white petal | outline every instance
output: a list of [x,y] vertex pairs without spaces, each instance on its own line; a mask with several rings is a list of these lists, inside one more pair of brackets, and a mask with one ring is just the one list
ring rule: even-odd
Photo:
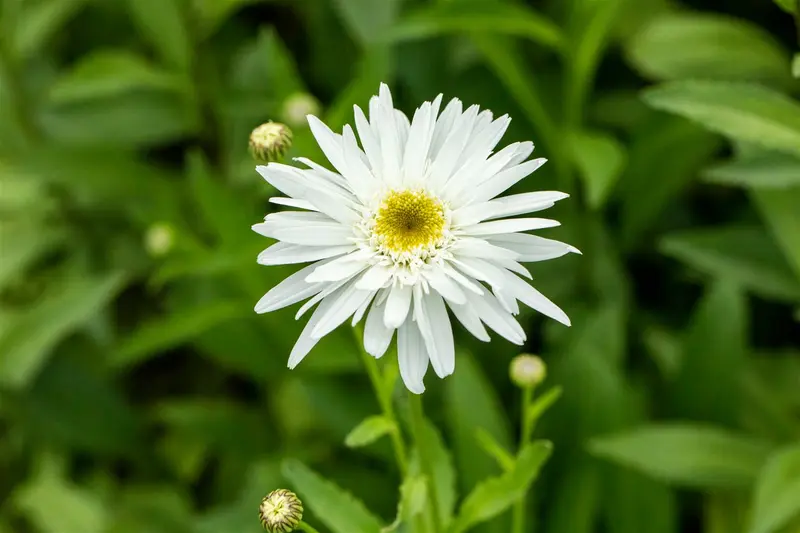
[[475,337],[484,342],[488,342],[491,340],[482,323],[476,311],[468,304],[456,304],[448,301],[448,305],[461,324]]
[[292,160],[303,163],[312,169],[315,175],[332,184],[351,192],[349,185],[343,176],[328,169],[304,157],[296,157]]
[[395,122],[398,134],[399,148],[399,153],[401,157],[401,167],[402,165],[402,159],[408,139],[410,127],[410,122],[407,116],[401,111],[395,108],[394,113],[396,118]]
[[555,191],[541,191],[507,196],[484,202],[474,203],[455,210],[452,214],[454,224],[462,225],[474,224],[482,221],[512,216],[539,211],[553,206],[555,202],[568,197],[568,194]]
[[466,112],[456,118],[451,130],[433,161],[431,169],[431,188],[437,190],[445,185],[451,177],[460,161],[461,157],[470,135],[480,107],[473,105]]
[[453,130],[453,125],[456,119],[462,115],[462,102],[457,98],[453,98],[447,105],[442,113],[437,120],[434,131],[431,143],[430,157],[435,158],[444,144],[447,138]]
[[319,267],[307,276],[306,281],[311,283],[318,282],[330,282],[337,281],[351,277],[363,270],[368,266],[363,260],[363,255],[360,251],[356,251],[344,256],[338,258],[331,262]]
[[257,172],[271,185],[288,196],[295,198],[302,198],[303,193],[307,187],[302,180],[302,171],[294,167],[276,163],[271,163],[267,165],[258,165],[256,168]]
[[504,283],[507,288],[515,297],[528,306],[553,319],[570,327],[571,323],[567,315],[559,307],[533,287],[523,280],[511,273],[506,271],[505,276]]
[[414,295],[415,317],[416,321],[425,343],[430,361],[437,375],[442,378],[453,373],[455,362],[454,345],[452,329],[443,299],[438,293],[433,292],[425,294],[418,285]]
[[405,183],[411,183],[419,179],[423,176],[430,146],[430,140],[433,132],[434,120],[433,111],[431,103],[425,102],[414,114],[405,148],[403,160],[404,176]]
[[412,290],[410,286],[404,285],[397,285],[391,287],[385,308],[384,323],[387,327],[396,329],[405,322],[411,302],[412,294]]
[[379,358],[385,353],[389,346],[393,337],[394,329],[385,326],[383,318],[385,301],[380,304],[377,297],[367,316],[364,331],[364,347],[366,352],[374,357]]
[[481,238],[462,237],[450,248],[457,257],[479,257],[477,258],[488,257],[497,260],[501,259],[514,260],[518,257],[517,253],[505,248],[494,245]]
[[470,199],[470,203],[486,201],[493,198],[502,193],[539,168],[548,160],[544,158],[538,158],[504,170],[495,175],[480,185],[473,191]]
[[532,279],[532,275],[525,266],[515,260],[508,259],[504,258],[496,258],[491,261],[495,263],[501,267],[513,272],[517,273],[529,279]]
[[364,301],[361,305],[356,311],[353,317],[351,324],[352,327],[355,327],[362,319],[374,297],[377,293],[377,291],[371,291],[371,295],[367,298]]
[[540,218],[517,218],[479,223],[461,228],[465,234],[474,236],[485,235],[491,235],[505,233],[511,233],[555,227],[561,225],[558,221]]
[[423,380],[428,364],[428,357],[424,342],[416,324],[408,320],[398,329],[398,361],[401,378],[410,392],[421,395],[425,389]]
[[518,345],[523,345],[526,339],[524,331],[511,314],[504,310],[493,294],[487,292],[482,296],[478,296],[466,292],[469,304],[475,311],[483,322],[490,328],[511,342]]
[[518,261],[529,262],[541,261],[560,257],[568,253],[581,253],[578,249],[568,244],[562,242],[533,235],[521,233],[512,233],[491,236],[487,239],[498,246],[517,252],[519,254]]
[[288,362],[288,368],[292,369],[296,367],[317,343],[319,339],[311,337],[311,332],[317,325],[323,316],[329,312],[335,298],[324,300],[322,303],[314,312],[302,332],[291,351]]
[[383,288],[388,283],[394,271],[385,265],[377,264],[369,268],[357,282],[356,287],[363,290],[377,290]]
[[313,115],[308,115],[307,117],[310,128],[320,147],[323,152],[332,165],[342,174],[346,174],[347,167],[344,161],[344,157],[341,139],[341,136],[331,131],[323,122]]
[[336,196],[328,191],[317,189],[310,189],[304,192],[304,197],[314,206],[315,210],[324,214],[342,224],[352,226],[358,222],[359,216],[356,212],[357,206],[353,203]]
[[494,288],[504,288],[504,272],[506,272],[504,268],[496,266],[489,261],[472,257],[464,257],[452,261],[461,271],[474,278],[487,283]]
[[318,303],[329,296],[349,282],[353,278],[345,278],[345,279],[335,282],[323,284],[325,288],[302,305],[295,315],[295,320],[299,320],[306,312]]
[[513,315],[519,315],[519,307],[516,299],[513,295],[506,291],[496,289],[493,291],[498,301],[505,310]]
[[290,264],[315,261],[341,255],[349,252],[354,249],[354,245],[331,246],[327,247],[321,246],[314,247],[278,242],[261,252],[258,257],[257,262],[263,265],[271,265]]
[[444,263],[442,266],[443,270],[447,276],[451,278],[464,287],[478,295],[483,295],[483,290],[478,282],[468,278],[456,270],[448,263]]
[[255,307],[255,312],[260,314],[277,310],[310,297],[320,292],[326,286],[323,284],[310,284],[305,281],[306,276],[314,270],[318,266],[326,263],[328,261],[322,261],[308,266],[289,276],[265,294],[258,302]]
[[379,141],[375,136],[371,127],[360,107],[354,104],[354,109],[356,128],[363,147],[368,159],[371,169],[373,175],[379,178],[382,168],[382,164]]
[[357,311],[364,301],[373,297],[375,293],[374,291],[363,291],[356,289],[354,283],[349,283],[341,289],[337,296],[333,296],[327,297],[336,299],[329,311],[323,316],[311,332],[312,338],[320,338],[331,332],[344,322]]
[[347,172],[343,174],[360,200],[363,202],[369,201],[379,185],[379,183],[362,159],[363,153],[358,145],[351,127],[346,125],[343,131],[343,143],[344,157],[347,167]]
[[313,204],[305,200],[296,199],[292,198],[278,197],[271,197],[268,202],[278,205],[293,207],[295,208],[308,210],[317,211]]
[[450,277],[445,272],[442,268],[434,268],[425,272],[425,276],[432,288],[450,302],[458,304],[462,304],[466,302],[466,298],[458,284]]

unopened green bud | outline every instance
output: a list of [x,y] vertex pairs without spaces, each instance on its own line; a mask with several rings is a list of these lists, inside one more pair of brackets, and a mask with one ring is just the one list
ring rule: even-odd
[[546,366],[542,359],[536,356],[528,354],[521,354],[513,359],[510,366],[510,377],[512,382],[516,385],[522,388],[528,388],[536,386],[545,380],[547,371]]
[[291,127],[300,127],[307,124],[306,116],[310,114],[315,115],[319,114],[321,107],[317,99],[313,96],[307,93],[300,92],[291,95],[283,102],[282,117]]
[[295,531],[301,523],[303,512],[303,507],[302,503],[296,494],[286,489],[278,489],[268,494],[262,501],[259,508],[259,517],[262,525],[268,533],[289,533]]
[[162,256],[166,254],[172,249],[174,242],[174,229],[170,224],[162,222],[154,224],[148,228],[144,238],[144,242],[145,248],[150,255],[154,257]]
[[286,125],[270,121],[259,126],[252,131],[249,140],[249,146],[252,156],[259,161],[268,162],[275,161],[281,158],[291,146],[292,142],[292,132]]

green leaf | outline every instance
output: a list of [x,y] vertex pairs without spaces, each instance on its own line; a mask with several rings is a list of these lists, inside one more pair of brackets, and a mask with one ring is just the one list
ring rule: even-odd
[[485,452],[496,461],[499,466],[505,471],[513,469],[515,460],[513,456],[494,439],[494,437],[483,428],[477,428],[475,436],[478,443]]
[[409,14],[395,25],[389,33],[389,39],[396,41],[433,37],[450,33],[461,33],[482,32],[521,37],[554,49],[560,49],[564,42],[564,37],[560,29],[551,21],[529,8],[514,4],[471,1],[472,2],[440,2]]
[[445,406],[461,488],[465,494],[483,479],[498,472],[497,466],[492,458],[486,456],[475,438],[475,431],[479,428],[484,429],[504,449],[512,449],[512,439],[507,417],[494,388],[469,352],[460,351],[457,356],[459,369],[451,378],[445,381],[446,402]]
[[710,286],[691,318],[688,332],[683,346],[682,363],[679,372],[670,385],[672,404],[676,409],[679,417],[718,423],[729,427],[735,426],[740,414],[740,380],[744,370],[748,332],[747,301],[738,286],[724,279],[721,279]]
[[796,53],[793,58],[791,68],[792,76],[796,79],[800,79],[800,53]]
[[39,460],[38,471],[14,493],[14,502],[17,507],[35,526],[37,531],[44,533],[105,533],[108,522],[108,514],[102,501],[95,495],[83,488],[75,485],[65,478],[61,468],[55,465],[52,460],[45,458]]
[[533,403],[528,406],[525,416],[529,419],[529,422],[533,427],[541,417],[561,396],[563,391],[559,385],[551,388],[543,394],[537,397]]
[[698,122],[710,130],[719,133],[736,141],[749,142],[768,148],[800,154],[800,105],[782,94],[755,84],[702,81],[684,81],[667,83],[645,91],[644,100],[654,108],[674,113]]
[[639,71],[652,78],[669,80],[699,78],[704,79],[737,79],[751,81],[785,81],[789,78],[786,66],[790,56],[769,33],[750,22],[716,14],[700,13],[665,12],[654,18],[628,43],[627,52],[629,59]]
[[422,475],[407,476],[400,487],[400,496],[398,504],[397,515],[394,522],[381,530],[381,533],[389,533],[393,531],[397,531],[401,524],[407,523],[424,511],[426,503],[428,499],[427,484],[425,479]]
[[349,433],[345,439],[345,445],[350,448],[362,447],[371,444],[381,438],[381,437],[397,430],[395,423],[391,420],[381,415],[375,415],[366,418],[360,423]]
[[385,0],[378,2],[371,0],[334,0],[333,4],[342,19],[353,37],[365,48],[383,39],[386,31],[390,29],[398,13],[401,0]]
[[378,533],[382,527],[379,519],[366,509],[363,504],[343,489],[323,478],[299,461],[295,460],[285,460],[282,466],[283,475],[296,489],[306,506],[334,533]]
[[796,280],[800,283],[800,184],[792,188],[781,190],[751,190],[751,196],[759,209],[777,243],[781,247],[788,262],[794,270]]
[[659,246],[662,253],[671,256],[708,275],[716,277],[725,277],[756,293],[768,298],[784,301],[800,301],[800,284],[777,248],[773,244],[768,235],[761,228],[732,226],[718,228],[690,230],[669,234],[660,241]]
[[709,426],[670,424],[654,424],[637,428],[624,433],[596,438],[591,441],[589,448],[595,455],[634,469],[654,478],[677,486],[697,488],[747,488],[754,480],[770,453],[770,446],[760,441]]
[[16,220],[8,222],[4,221],[0,222],[0,263],[0,290],[22,273],[29,265],[63,239],[63,235],[59,229],[43,227],[31,221]]
[[606,526],[609,533],[640,533],[644,531],[651,533],[678,533],[680,529],[677,497],[671,487],[625,468],[614,468],[612,472],[606,473],[603,483],[601,510],[606,515]]
[[92,453],[101,456],[131,456],[142,452],[143,437],[141,421],[138,414],[109,379],[81,361],[88,350],[87,342],[66,343],[40,373],[27,391],[21,404],[21,422],[31,435],[44,445],[64,447],[76,451]]
[[538,475],[541,468],[550,455],[552,448],[551,442],[543,441],[538,441],[527,445],[521,450],[517,458],[513,469],[497,477],[489,479],[481,483],[467,496],[462,504],[455,522],[451,530],[455,533],[463,532],[477,524],[488,520],[503,512],[523,497]]
[[574,135],[571,140],[572,156],[583,180],[587,193],[588,205],[594,209],[598,209],[603,206],[622,172],[626,161],[626,154],[624,146],[615,138],[607,134],[599,132],[581,132]]
[[184,71],[188,71],[191,60],[193,46],[182,8],[185,6],[181,0],[126,0],[131,15],[143,36],[147,38],[165,62]]
[[800,516],[800,445],[795,445],[779,451],[772,455],[759,475],[754,494],[751,523],[747,533],[777,533],[792,520]]
[[51,102],[60,104],[75,101],[109,97],[136,90],[164,90],[171,91],[180,89],[180,78],[151,64],[145,59],[125,50],[98,49],[84,56],[66,73],[61,76],[52,88],[49,96]]
[[44,364],[53,347],[65,336],[81,326],[96,315],[116,294],[122,288],[124,279],[121,274],[116,273],[100,277],[85,275],[78,277],[66,277],[59,286],[49,289],[46,297],[13,317],[13,327],[9,328],[0,339],[0,383],[10,388],[21,388],[26,386]]
[[788,13],[793,14],[797,12],[798,8],[795,0],[774,0],[775,3],[782,9]]
[[[431,448],[429,452],[433,465],[433,478],[431,482],[436,493],[440,514],[440,523],[447,524],[451,522],[457,498],[456,487],[456,471],[454,467],[453,460],[437,428],[430,422],[426,420],[424,442]],[[411,471],[419,466],[416,456]]]
[[15,46],[18,57],[27,59],[35,54],[40,53],[49,40],[84,6],[87,0],[46,0],[39,2],[29,2],[25,4],[20,20],[16,26],[14,35],[15,41]]
[[549,506],[546,533],[594,533],[596,520],[600,511],[602,486],[598,461],[582,453],[568,452],[565,463],[561,468],[552,488],[547,489],[552,491],[553,498]]
[[[698,170],[707,164],[708,159],[718,151],[721,143],[716,136],[681,118],[657,113],[631,133],[633,140],[628,151],[628,165],[617,189],[622,201],[621,217],[623,242],[628,247],[636,244],[653,230],[653,226],[687,186]],[[674,157],[679,153],[682,157]]]
[[199,28],[201,35],[207,37],[214,33],[233,13],[245,6],[259,3],[265,0],[193,0],[192,4],[197,15]]
[[165,317],[159,317],[144,324],[127,337],[111,355],[108,360],[109,365],[116,368],[129,367],[190,340],[217,325],[233,319],[249,311],[239,303],[223,301],[218,301],[206,306],[183,308],[172,314]]
[[760,150],[755,153],[741,156],[731,161],[708,168],[702,173],[707,182],[768,190],[783,189],[796,185],[800,185],[800,157],[778,152]]

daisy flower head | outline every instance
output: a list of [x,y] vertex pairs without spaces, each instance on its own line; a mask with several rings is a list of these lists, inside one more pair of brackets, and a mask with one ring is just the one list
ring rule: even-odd
[[260,265],[311,263],[270,290],[255,306],[256,313],[270,312],[307,299],[295,318],[316,307],[289,356],[288,366],[293,369],[320,339],[351,318],[353,326],[364,319],[364,349],[375,358],[383,356],[397,332],[398,362],[402,379],[409,390],[418,394],[424,392],[423,378],[430,363],[439,378],[451,374],[456,366],[450,314],[479,340],[490,341],[486,327],[515,344],[522,345],[527,336],[515,317],[519,311],[518,301],[562,323],[570,324],[567,314],[523,279],[532,277],[521,263],[552,259],[578,250],[569,245],[525,232],[560,225],[556,220],[517,216],[546,209],[569,195],[548,191],[498,196],[546,162],[543,158],[527,160],[534,148],[531,142],[517,142],[494,152],[510,121],[507,115],[494,119],[492,113],[473,105],[465,110],[458,99],[451,100],[440,113],[442,95],[419,106],[411,120],[394,106],[389,88],[384,83],[369,104],[369,117],[354,105],[356,132],[348,125],[337,135],[313,115],[307,116],[311,130],[335,172],[305,158],[297,158],[307,169],[274,163],[256,168],[266,181],[286,195],[269,201],[295,209],[269,214],[252,229],[278,241],[258,255]]

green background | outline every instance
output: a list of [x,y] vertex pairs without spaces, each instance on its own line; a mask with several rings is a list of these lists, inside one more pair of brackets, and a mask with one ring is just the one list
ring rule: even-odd
[[[379,412],[346,327],[328,336],[294,372],[285,368],[288,353],[301,328],[291,308],[259,317],[251,310],[261,295],[296,268],[258,266],[254,258],[270,242],[249,230],[269,209],[274,190],[260,178],[246,149],[250,130],[269,119],[290,123],[296,139],[289,155],[325,161],[294,107],[298,94],[314,95],[319,115],[336,131],[352,119],[352,104],[364,105],[383,80],[392,86],[397,106],[407,112],[440,93],[514,117],[503,143],[532,139],[549,163],[513,190],[563,190],[573,195],[547,213],[563,225],[539,234],[575,244],[584,253],[530,265],[535,285],[571,315],[572,329],[523,311],[529,352],[541,354],[550,368],[545,388],[560,386],[564,392],[535,433],[555,441],[555,451],[529,497],[534,531],[546,533],[797,533],[800,529],[800,114],[799,91],[794,2],[698,0],[681,4],[659,0],[443,1],[397,0],[1,0],[0,31],[0,533],[256,533],[258,501],[274,487],[298,488],[321,531],[351,533],[283,475],[295,472],[297,458],[364,501],[383,525],[394,520],[399,482],[386,438],[358,450],[344,446],[344,437],[366,416]],[[483,345],[458,328],[456,374],[442,381],[429,372],[424,402],[448,446],[460,496],[500,469],[474,436],[480,427],[510,451],[517,436],[519,392],[507,380],[508,363],[519,349],[499,338]],[[507,514],[473,530],[508,533]]]

